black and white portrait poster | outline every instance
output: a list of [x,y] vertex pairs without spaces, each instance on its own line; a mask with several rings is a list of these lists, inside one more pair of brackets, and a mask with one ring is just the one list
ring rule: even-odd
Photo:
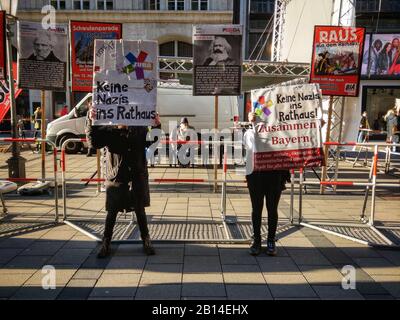
[[236,96],[241,94],[242,51],[242,25],[202,25],[193,27],[193,59],[194,63],[193,84],[193,96],[207,95],[216,96]]
[[20,21],[18,24],[18,41],[19,49],[18,72],[18,87],[26,89],[49,90],[51,91],[64,90],[66,86],[66,72],[67,50],[68,25],[57,25],[53,28],[44,29],[41,23]]

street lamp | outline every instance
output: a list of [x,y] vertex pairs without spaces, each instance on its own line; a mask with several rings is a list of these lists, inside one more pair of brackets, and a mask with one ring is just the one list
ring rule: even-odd
[[[17,120],[14,85],[12,62],[12,44],[11,46],[12,32],[11,27],[16,23],[16,15],[18,3],[18,0],[0,0],[1,9],[6,11],[6,25],[7,57],[8,81],[9,87],[10,99],[11,121],[11,133],[13,139],[17,138]],[[18,142],[12,141],[12,156],[7,160],[9,173],[9,177],[14,178],[26,178],[25,167],[26,159],[20,156],[20,147]]]

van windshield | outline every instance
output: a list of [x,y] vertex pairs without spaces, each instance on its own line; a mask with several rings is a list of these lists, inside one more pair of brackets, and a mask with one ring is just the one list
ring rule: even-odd
[[87,104],[86,102],[76,106],[74,109],[74,117],[77,118],[86,116],[88,109]]

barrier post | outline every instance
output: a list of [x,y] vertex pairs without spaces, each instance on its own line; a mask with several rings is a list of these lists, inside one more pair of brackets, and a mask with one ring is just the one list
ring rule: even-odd
[[66,197],[67,199],[65,172],[66,168],[65,157],[65,153],[64,144],[62,145],[61,154],[61,161],[62,175],[61,173],[62,179],[62,187],[63,205],[63,220],[65,221],[67,218],[67,210]]
[[299,224],[302,223],[302,205],[303,187],[303,180],[304,176],[303,168],[300,168],[299,186],[299,220],[298,222]]
[[226,200],[227,175],[227,156],[226,143],[224,146],[224,153],[223,172],[222,192],[221,203],[221,214],[223,221],[226,221]]
[[294,171],[292,168],[291,173],[291,181],[290,204],[290,223],[293,224],[294,220],[294,180],[295,178]]
[[55,211],[55,222],[58,223],[59,221],[58,200],[58,179],[57,174],[58,170],[57,169],[58,165],[57,160],[57,153],[58,151],[55,145],[53,148],[54,166],[54,185],[55,203],[56,204]]
[[371,215],[369,223],[370,226],[374,226],[374,222],[376,205],[375,201],[376,199],[376,177],[377,173],[378,155],[378,146],[376,145],[375,144],[374,151],[373,166],[372,164],[373,170],[372,183],[373,183],[372,187],[371,204]]

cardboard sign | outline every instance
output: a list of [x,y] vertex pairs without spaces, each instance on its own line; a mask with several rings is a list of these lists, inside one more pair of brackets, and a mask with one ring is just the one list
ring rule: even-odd
[[158,67],[157,63],[158,53],[158,43],[154,41],[103,40],[95,40],[94,72],[93,81],[93,106],[95,113],[94,125],[112,125],[145,126],[153,125],[156,114],[157,82]]
[[[10,96],[10,92],[8,84],[9,83],[1,79],[0,84],[0,121],[2,121],[10,108],[11,104]],[[22,89],[18,88],[16,81],[14,81],[14,85],[15,99],[19,96],[22,91]],[[13,69],[13,77],[15,80],[15,78],[17,74],[17,68],[16,63],[12,63]]]
[[264,171],[288,169],[296,169],[306,167],[314,167],[321,166],[324,159],[323,155],[320,122],[322,115],[322,107],[321,92],[317,84],[304,84],[293,86],[283,86],[270,89],[260,89],[251,91],[253,113],[255,112],[259,121],[254,129],[248,130],[245,135],[246,146],[252,152],[253,171]]
[[319,83],[323,95],[338,96],[347,96],[356,97],[359,93],[359,86],[363,49],[365,34],[365,28],[342,27],[334,26],[315,26],[310,83]]
[[95,39],[122,39],[122,24],[112,23],[82,22],[84,21],[71,21],[70,24],[71,52],[71,67],[72,91],[91,92],[92,90],[93,76],[93,63],[94,43]]

